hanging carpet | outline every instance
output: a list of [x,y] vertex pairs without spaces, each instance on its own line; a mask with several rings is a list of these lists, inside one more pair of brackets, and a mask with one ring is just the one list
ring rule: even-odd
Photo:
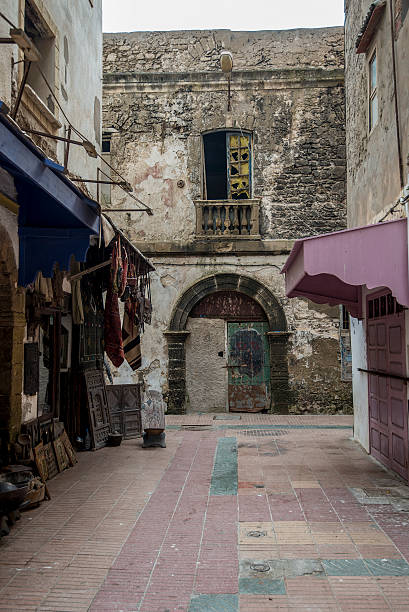
[[125,357],[132,369],[137,370],[141,365],[141,355],[140,332],[140,328],[138,315],[139,305],[137,301],[128,298],[125,303],[125,307],[122,332],[123,346]]

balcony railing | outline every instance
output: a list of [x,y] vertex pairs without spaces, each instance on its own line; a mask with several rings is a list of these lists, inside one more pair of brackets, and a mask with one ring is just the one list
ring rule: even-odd
[[196,235],[199,236],[220,237],[218,236],[253,237],[259,235],[259,208],[260,200],[253,199],[251,200],[226,200],[222,201],[208,200],[199,200],[195,201],[196,211]]

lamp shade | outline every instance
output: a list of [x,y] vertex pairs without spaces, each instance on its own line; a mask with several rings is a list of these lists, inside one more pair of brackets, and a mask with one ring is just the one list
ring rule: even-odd
[[231,53],[232,52],[226,51],[225,50],[221,52],[220,57],[220,64],[221,68],[224,73],[229,73],[232,71],[233,65],[233,57]]

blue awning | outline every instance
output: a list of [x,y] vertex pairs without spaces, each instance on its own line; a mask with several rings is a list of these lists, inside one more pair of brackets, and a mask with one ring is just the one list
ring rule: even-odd
[[61,269],[68,269],[70,259],[73,254],[78,261],[85,261],[90,236],[99,233],[100,216],[98,204],[84,195],[68,178],[61,173],[62,168],[47,158],[21,131],[17,126],[0,114],[0,165],[13,176],[18,196],[19,214],[18,222],[19,226],[20,259],[19,264],[19,286],[25,286],[34,281],[38,271],[48,278],[52,275],[54,264],[58,262]]

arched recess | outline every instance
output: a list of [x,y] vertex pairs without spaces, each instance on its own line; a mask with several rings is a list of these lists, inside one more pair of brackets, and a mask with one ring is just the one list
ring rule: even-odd
[[14,441],[19,432],[21,421],[21,404],[23,365],[23,346],[25,327],[25,300],[24,291],[17,287],[18,272],[12,242],[6,229],[0,223],[0,461],[7,461],[9,453],[9,444]]
[[269,328],[268,336],[270,345],[271,395],[272,400],[271,409],[274,413],[284,414],[288,412],[289,398],[288,369],[288,335],[286,317],[282,307],[273,293],[257,280],[240,274],[224,273],[217,273],[201,279],[185,291],[179,299],[172,313],[168,330],[164,333],[168,340],[168,379],[169,385],[168,412],[174,414],[184,413],[186,401],[186,372],[185,341],[190,332],[185,330],[189,315],[194,306],[207,295],[220,291],[236,291],[244,294],[255,300],[263,309],[267,317]]

